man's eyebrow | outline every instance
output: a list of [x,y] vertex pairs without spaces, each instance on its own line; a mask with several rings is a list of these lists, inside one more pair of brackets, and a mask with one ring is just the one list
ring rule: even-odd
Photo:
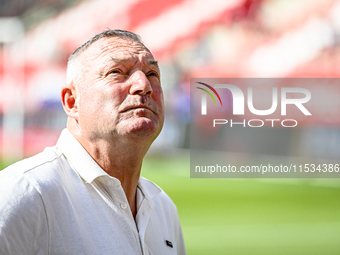
[[154,65],[156,65],[158,68],[158,61],[154,60],[149,60],[149,64]]
[[134,61],[130,58],[123,58],[111,57],[111,60],[117,63],[128,62]]
[[[131,62],[134,61],[133,59],[129,58],[123,58],[111,57],[111,60],[117,63]],[[154,65],[158,67],[159,67],[158,65],[158,61],[154,60],[150,60],[147,62],[151,65]]]

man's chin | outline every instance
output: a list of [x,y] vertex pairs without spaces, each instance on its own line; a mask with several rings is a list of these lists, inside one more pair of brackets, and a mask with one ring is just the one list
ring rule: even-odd
[[128,124],[125,129],[127,135],[130,134],[134,136],[147,137],[154,137],[156,138],[160,132],[162,127],[156,122],[153,120],[148,118],[142,117],[141,118],[130,120]]

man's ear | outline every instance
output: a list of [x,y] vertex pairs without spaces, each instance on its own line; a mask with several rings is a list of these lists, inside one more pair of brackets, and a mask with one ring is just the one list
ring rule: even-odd
[[64,110],[69,117],[74,119],[77,120],[78,120],[78,112],[77,95],[75,87],[72,85],[66,85],[62,88],[61,93],[61,97],[62,103]]

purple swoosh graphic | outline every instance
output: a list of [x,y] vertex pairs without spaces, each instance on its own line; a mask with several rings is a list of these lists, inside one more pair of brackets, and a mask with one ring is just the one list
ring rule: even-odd
[[220,97],[216,90],[211,86],[207,84],[200,82],[196,82],[202,85],[206,86],[214,92],[217,96],[221,104],[222,107],[222,102]]

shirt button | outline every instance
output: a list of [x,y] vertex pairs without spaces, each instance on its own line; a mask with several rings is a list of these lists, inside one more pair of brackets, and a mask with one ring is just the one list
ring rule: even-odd
[[124,211],[127,207],[127,204],[125,203],[121,203],[120,206]]
[[108,180],[107,183],[109,186],[114,186],[115,185],[115,181],[113,180]]

